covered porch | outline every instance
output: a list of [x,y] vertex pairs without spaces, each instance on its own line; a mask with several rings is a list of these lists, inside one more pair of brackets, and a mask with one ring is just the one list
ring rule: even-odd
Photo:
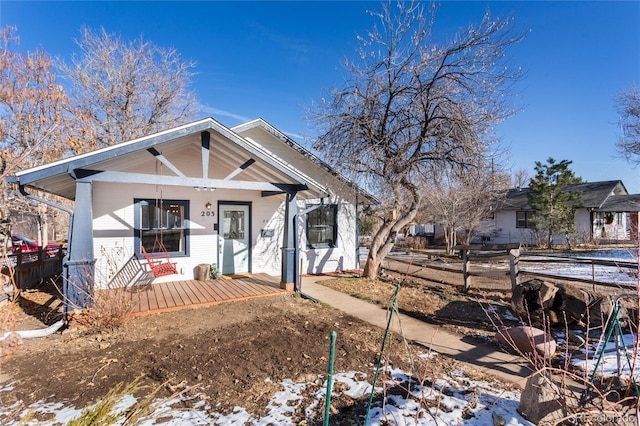
[[131,301],[133,306],[132,315],[139,316],[154,313],[173,311],[188,308],[205,307],[221,303],[275,295],[286,293],[279,286],[280,277],[275,277],[264,274],[255,274],[246,276],[230,277],[225,277],[213,280],[187,280],[173,281],[107,290],[102,291],[120,292]]
[[[138,277],[126,271],[128,263],[156,264],[150,257],[164,258],[164,262],[151,270],[155,278],[172,275],[189,283],[196,276],[191,274],[201,265],[215,263],[223,274],[263,273],[275,276],[281,288],[298,290],[301,271],[319,273],[358,266],[357,206],[374,202],[373,198],[281,132],[262,120],[256,120],[230,129],[210,118],[202,120],[119,144],[18,172],[6,180],[16,185],[26,199],[52,207],[69,214],[68,249],[63,265],[65,312],[89,306],[91,296],[101,289],[125,287]],[[180,306],[234,299],[229,295],[206,296],[206,290],[190,292],[173,287],[145,300],[140,294],[139,311],[165,310]],[[74,201],[74,210],[30,193],[30,189],[40,191]],[[115,287],[108,282],[115,275],[124,277]],[[308,253],[300,248],[309,245],[310,234],[314,250]]]

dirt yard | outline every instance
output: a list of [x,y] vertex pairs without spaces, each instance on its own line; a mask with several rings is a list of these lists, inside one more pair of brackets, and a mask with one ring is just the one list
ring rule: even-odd
[[[291,294],[283,295],[222,304],[212,307],[157,314],[132,319],[115,333],[98,333],[81,328],[68,330],[46,338],[25,340],[19,351],[0,365],[0,388],[12,384],[12,392],[0,392],[0,406],[16,406],[16,412],[36,401],[57,401],[80,408],[92,403],[103,396],[118,383],[129,383],[139,377],[143,394],[159,388],[158,396],[168,396],[177,390],[192,388],[219,413],[231,412],[239,403],[256,416],[264,414],[266,404],[284,379],[321,382],[328,366],[330,332],[338,332],[335,371],[362,371],[373,374],[384,332],[336,310]],[[399,305],[401,310],[411,311],[427,319],[467,333],[486,333],[488,327],[475,292],[459,299],[443,285],[428,288],[419,283],[405,283]],[[59,302],[47,292],[27,291],[21,299],[17,328],[26,329],[53,323],[57,318]],[[426,348],[410,344],[408,348],[396,337],[388,347],[388,357],[396,367],[411,371],[410,357],[416,369],[416,354],[426,352]],[[365,409],[364,402],[343,398],[332,403],[337,413],[332,416],[332,424],[351,424]],[[393,281],[382,281],[366,287],[376,294],[376,303],[388,303],[394,288]],[[453,370],[459,364],[443,357],[429,368],[433,379],[441,372]],[[508,302],[502,294],[491,292],[482,299],[504,305]],[[326,284],[349,291],[348,284],[354,280],[339,279]],[[302,421],[305,413],[297,413],[297,420]],[[469,367],[466,371],[482,376]],[[0,424],[9,421],[0,417]]]
[[[0,364],[0,389],[12,385],[12,392],[0,392],[0,407],[16,406],[15,413],[36,401],[53,401],[80,408],[95,402],[116,385],[140,379],[140,395],[158,390],[158,397],[167,397],[180,390],[196,393],[219,413],[231,413],[239,403],[257,417],[264,415],[266,405],[284,379],[322,384],[328,365],[330,332],[338,332],[335,372],[362,371],[373,374],[384,332],[334,309],[291,294],[133,318],[115,332],[103,332],[75,326],[46,338],[25,340],[18,352]],[[506,314],[510,303],[510,281],[505,273],[474,279],[471,291],[461,293],[461,274],[427,269],[388,261],[379,281],[368,281],[344,273],[321,283],[381,306],[389,306],[397,283],[401,283],[398,308],[403,313],[464,335],[479,337],[484,344],[496,332],[491,313]],[[16,329],[32,329],[51,324],[60,318],[60,301],[54,296],[55,288],[23,292],[18,304],[1,307],[0,314],[9,308],[17,320]],[[410,343],[406,345],[396,335],[386,352],[394,367],[410,371],[420,370],[416,355],[428,349]],[[364,402],[342,397],[335,401],[331,424],[350,424],[365,411]],[[461,364],[443,357],[439,357],[428,367],[433,379]],[[464,370],[480,378],[485,377],[466,365]],[[293,418],[300,423],[306,416],[301,411]],[[11,419],[0,417],[0,424]],[[319,422],[323,413],[316,413]]]

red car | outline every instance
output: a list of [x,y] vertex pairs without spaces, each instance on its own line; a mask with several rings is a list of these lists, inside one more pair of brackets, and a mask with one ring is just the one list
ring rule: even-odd
[[[12,248],[13,252],[36,252],[40,250],[40,247],[37,242],[23,236],[14,234],[12,237]],[[55,255],[61,249],[61,245],[56,243],[49,243],[46,247],[47,253],[50,255]]]

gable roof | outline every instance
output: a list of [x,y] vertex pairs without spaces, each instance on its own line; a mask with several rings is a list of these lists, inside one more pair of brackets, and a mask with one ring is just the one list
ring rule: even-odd
[[[282,144],[293,149],[298,155],[295,157],[297,162],[303,162],[315,165],[318,169],[313,174],[314,168],[305,167],[305,169],[311,170],[311,174],[321,180],[325,179],[330,176],[352,191],[355,191],[373,204],[379,203],[377,198],[338,172],[332,167],[313,153],[296,142],[262,118],[258,118],[230,129],[251,141],[253,136],[261,133],[270,135],[273,140],[279,142],[275,144],[269,144],[268,148],[277,155],[279,150],[278,145],[282,146]],[[268,144],[269,139],[259,138],[263,144]]]
[[620,180],[613,180],[609,181],[589,182],[568,185],[564,190],[566,191],[577,192],[581,192],[581,205],[586,208],[593,209],[600,209],[610,196],[619,195],[628,195],[628,192]]
[[[629,195],[621,180],[611,180],[609,181],[587,182],[568,185],[562,189],[566,191],[577,192],[581,194],[580,206],[592,210],[614,211],[616,210],[607,210],[606,206],[608,201],[611,197],[628,197]],[[532,210],[528,200],[529,188],[516,188],[508,190],[500,208],[502,210]],[[617,205],[621,205],[621,199],[620,198]],[[634,210],[624,210],[628,212]]]
[[[310,173],[311,169],[305,170],[287,159],[287,153],[277,155],[257,142],[242,136],[211,118],[201,120],[151,135],[18,172],[12,180],[22,185],[71,199],[75,198],[76,178],[94,173],[121,172],[141,171],[133,177],[148,176],[140,183],[148,183],[149,175],[156,174],[162,184],[222,188],[233,183],[246,182],[250,181],[261,182],[273,182],[276,187],[286,185],[305,189],[301,195],[305,198],[327,197],[331,192],[332,180],[320,181]],[[171,164],[171,157],[188,155],[191,161],[180,168]],[[211,179],[209,162],[216,167],[214,171],[228,175],[223,179]],[[164,161],[168,167],[158,172],[156,158]],[[207,132],[206,155],[202,138]],[[201,162],[193,162],[194,157],[202,158]],[[296,151],[289,146],[289,155]]]

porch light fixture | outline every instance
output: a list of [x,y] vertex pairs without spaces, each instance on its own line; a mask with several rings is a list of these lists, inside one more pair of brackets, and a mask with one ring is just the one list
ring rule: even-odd
[[210,209],[212,205],[210,202],[208,202],[205,204],[205,208],[208,210],[210,210]]

